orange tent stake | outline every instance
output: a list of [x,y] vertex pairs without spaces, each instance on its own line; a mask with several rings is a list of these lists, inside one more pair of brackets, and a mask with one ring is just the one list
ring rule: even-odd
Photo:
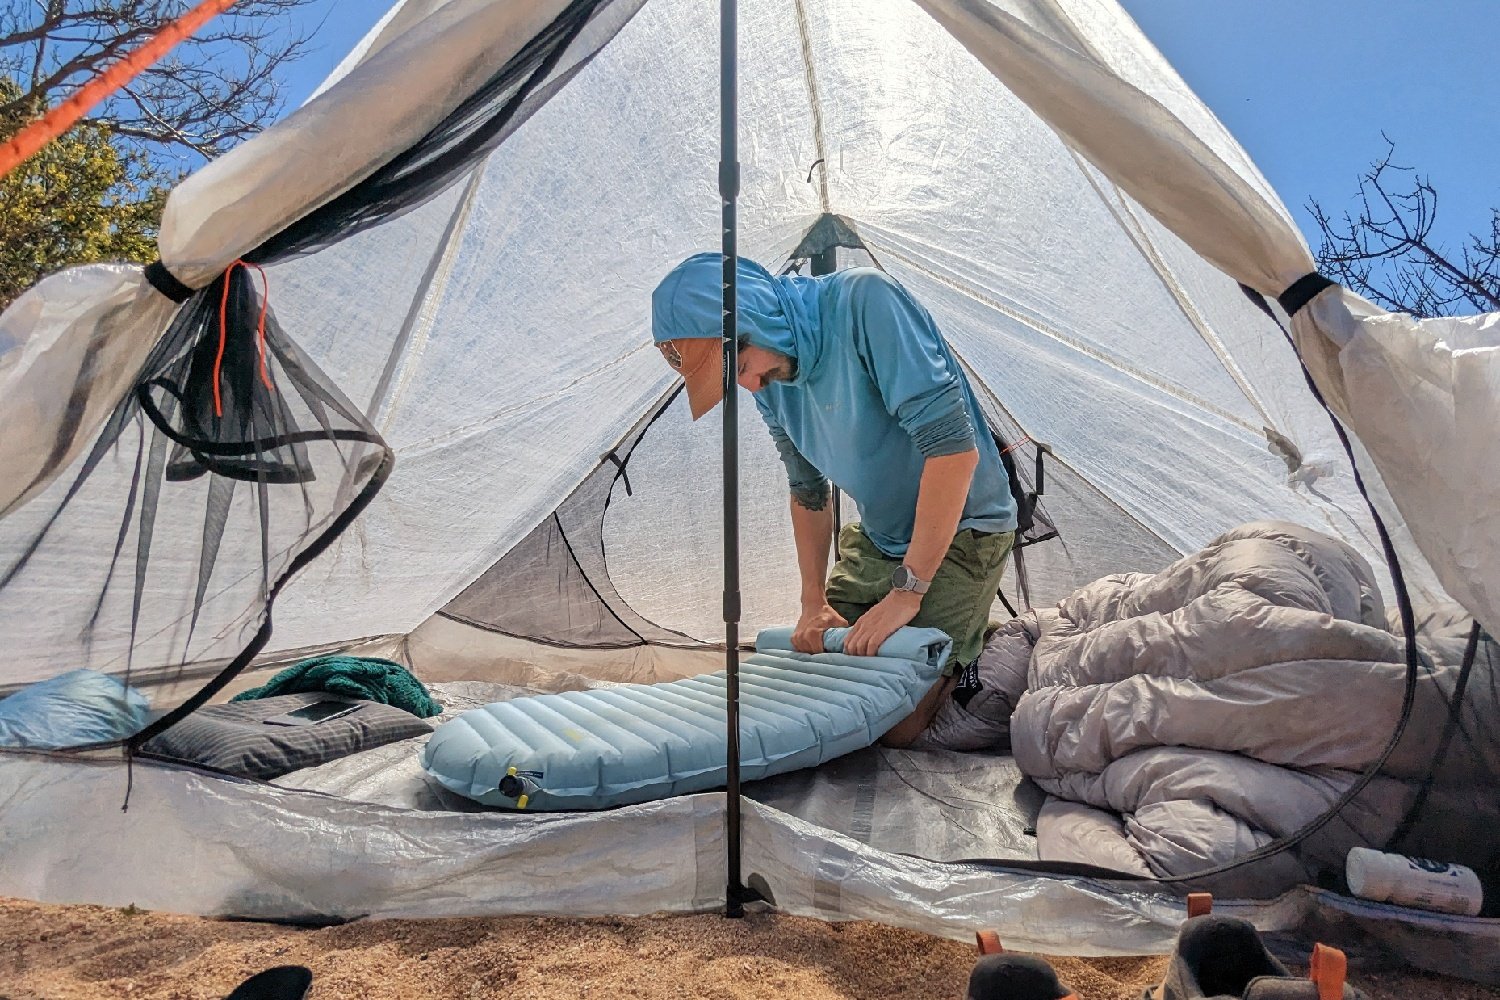
[[174,47],[232,5],[236,0],[205,0],[201,4],[163,28],[139,47],[101,72],[76,92],[0,147],[0,179],[5,176],[51,141],[65,132],[102,101],[162,58]]

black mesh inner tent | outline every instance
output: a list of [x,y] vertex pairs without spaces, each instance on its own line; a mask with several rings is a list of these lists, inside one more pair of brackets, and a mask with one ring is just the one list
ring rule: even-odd
[[618,593],[608,574],[603,533],[605,516],[614,489],[630,490],[628,462],[638,442],[681,392],[680,385],[665,397],[603,458],[595,469],[550,516],[440,611],[441,615],[486,630],[548,644],[589,648],[619,648],[652,643],[671,645],[698,644],[692,637],[657,625],[638,614]]
[[[364,415],[296,345],[296,331],[283,329],[272,308],[262,266],[319,251],[419,206],[458,182],[580,71],[641,6],[628,0],[575,0],[446,119],[375,172],[242,255],[204,289],[187,289],[158,263],[147,269],[147,280],[181,305],[133,383],[80,460],[64,471],[51,463],[44,474],[58,477],[0,524],[0,617],[35,625],[9,673],[18,687],[81,667],[110,674],[147,693],[152,721],[128,738],[137,745],[209,699],[268,646],[275,595],[297,570],[327,549],[372,501],[391,471],[394,455]],[[73,422],[60,435],[53,454],[65,455],[85,430]],[[58,602],[59,593],[93,595],[91,600]],[[89,364],[79,375],[78,394],[88,393]]]

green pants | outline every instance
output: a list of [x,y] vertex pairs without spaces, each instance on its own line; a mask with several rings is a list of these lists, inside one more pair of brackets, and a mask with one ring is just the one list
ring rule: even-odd
[[[956,534],[911,625],[940,629],[955,641],[944,673],[952,674],[976,661],[982,648],[989,615],[1014,539],[1014,532],[980,533],[966,528]],[[825,594],[830,605],[852,624],[890,591],[892,571],[903,561],[884,554],[870,541],[858,523],[845,524],[838,539],[838,558],[831,572]]]

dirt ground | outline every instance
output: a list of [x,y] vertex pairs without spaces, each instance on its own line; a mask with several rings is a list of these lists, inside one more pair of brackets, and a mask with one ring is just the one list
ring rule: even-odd
[[[95,906],[55,906],[0,899],[0,1000],[116,1000],[120,998],[219,999],[253,973],[281,964],[304,964],[315,973],[312,1000],[488,1000],[538,1000],[638,998],[642,1000],[960,1000],[975,956],[972,946],[869,923],[834,924],[766,913],[733,922],[716,915],[579,920],[492,918],[362,921],[322,930],[215,920]],[[1086,1000],[1139,1000],[1142,988],[1161,977],[1165,958],[1053,959],[1061,975]],[[1373,1000],[1471,1000],[1500,997],[1500,992],[1423,974],[1353,977]]]

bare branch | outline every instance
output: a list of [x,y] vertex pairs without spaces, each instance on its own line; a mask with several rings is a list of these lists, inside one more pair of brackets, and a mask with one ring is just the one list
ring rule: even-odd
[[1437,220],[1438,192],[1428,179],[1394,162],[1395,144],[1386,136],[1387,150],[1360,178],[1357,213],[1344,212],[1337,221],[1314,200],[1307,207],[1323,238],[1317,254],[1320,271],[1386,309],[1422,316],[1445,315],[1457,310],[1500,311],[1500,210],[1495,211],[1490,234],[1467,236],[1457,258],[1436,242],[1433,235]]
[[[185,156],[209,158],[220,154],[280,116],[284,102],[280,78],[285,67],[307,52],[311,36],[296,27],[292,15],[318,0],[242,0],[161,63],[142,74],[127,91],[108,99],[91,117],[110,126],[117,137],[148,152],[153,157],[179,161]],[[8,0],[0,9],[0,74],[14,78],[24,92],[0,104],[0,117],[30,117],[57,103],[120,56],[182,14],[185,0]]]

